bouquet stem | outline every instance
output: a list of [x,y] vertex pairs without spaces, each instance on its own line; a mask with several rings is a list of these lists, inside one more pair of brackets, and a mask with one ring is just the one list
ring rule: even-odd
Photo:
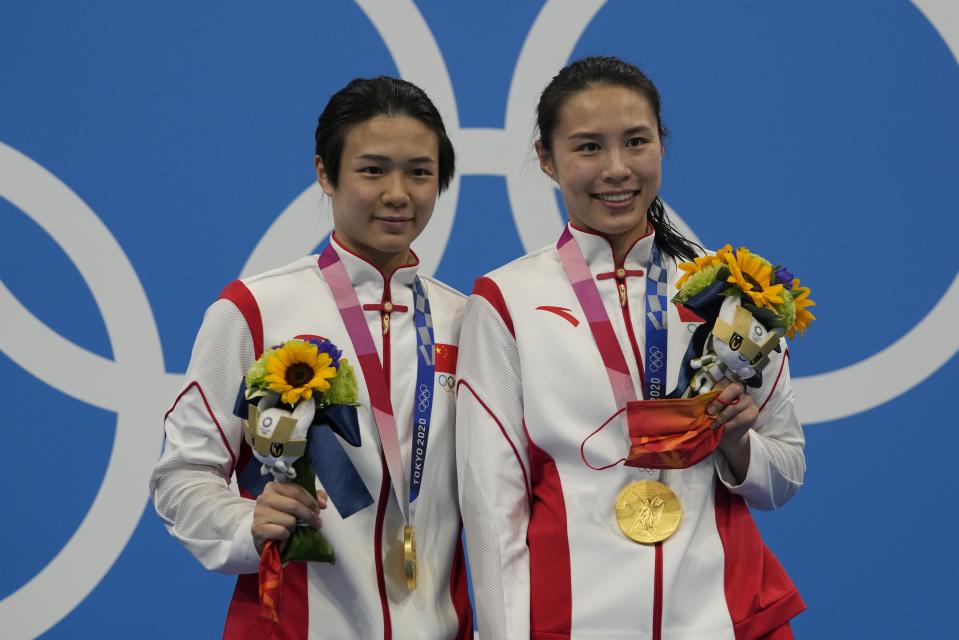
[[[335,555],[332,547],[320,531],[304,523],[298,523],[282,552],[281,559],[284,564],[293,561],[303,561],[335,563]],[[293,468],[296,472],[296,477],[292,482],[302,487],[312,496],[316,495],[315,475],[307,453],[294,462]]]

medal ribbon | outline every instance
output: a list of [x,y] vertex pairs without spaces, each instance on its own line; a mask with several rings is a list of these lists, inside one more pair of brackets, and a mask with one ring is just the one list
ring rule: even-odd
[[418,276],[413,282],[414,306],[414,319],[417,341],[417,374],[413,410],[413,435],[412,439],[409,500],[411,507],[418,496],[422,483],[425,467],[428,437],[430,428],[435,375],[435,350],[433,326],[428,298]]
[[[362,308],[347,272],[336,251],[330,243],[319,257],[318,265],[325,280],[330,288],[360,365],[368,389],[374,423],[379,434],[395,497],[406,522],[410,524],[410,504],[415,497],[403,501],[402,496],[402,460],[395,419],[384,369],[378,354]],[[414,411],[417,418],[430,415],[432,407],[432,375],[423,371],[428,366],[423,357],[418,359],[417,386],[414,392]],[[415,315],[422,314],[423,331],[417,326],[418,351],[426,348],[421,333],[426,333],[432,347],[432,324],[427,299],[423,293],[423,310],[416,309]],[[425,399],[423,411],[418,411],[420,403],[419,389],[424,376],[428,381],[429,394]],[[411,458],[411,468],[417,462],[415,438]],[[425,462],[426,440],[424,436],[420,464]],[[427,416],[424,434],[428,435],[429,421]],[[414,296],[417,285],[422,290],[417,278],[414,285]],[[421,474],[417,483],[417,495],[422,478]],[[417,435],[422,432],[417,424]],[[413,482],[411,475],[411,495]]]
[[[607,469],[622,462],[629,464],[628,456],[608,465],[596,468],[585,458],[585,443],[610,423],[613,419],[626,410],[627,404],[637,399],[625,356],[584,256],[568,226],[557,242],[557,249],[563,269],[583,310],[606,370],[615,399],[617,410],[602,426],[587,437],[581,444],[581,456],[585,464],[595,470]],[[651,265],[647,272],[647,302],[645,352],[646,374],[643,381],[644,394],[647,399],[659,399],[664,395],[667,360],[667,312],[666,289],[668,285],[668,275],[659,249],[654,242],[651,254]]]
[[[584,313],[607,372],[618,410],[623,409],[627,403],[637,399],[624,353],[615,333],[597,287],[581,250],[567,226],[557,243],[557,248],[562,266]],[[667,346],[667,315],[668,309],[666,300],[667,274],[659,249],[654,242],[651,257],[652,264],[647,274],[647,300],[645,357],[647,374],[644,381],[644,394],[648,400],[661,398],[665,389]]]
[[651,253],[651,264],[647,271],[646,322],[644,375],[644,398],[650,400],[660,400],[665,394],[667,355],[668,304],[667,299],[668,273],[663,263],[659,248],[654,241]]
[[596,285],[580,248],[567,227],[556,244],[562,266],[584,313],[604,364],[618,409],[625,407],[627,402],[635,400],[636,396],[629,370],[623,351],[616,336]]

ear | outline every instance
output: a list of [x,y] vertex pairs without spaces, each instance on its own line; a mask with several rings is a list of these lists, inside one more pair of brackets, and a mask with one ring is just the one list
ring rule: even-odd
[[333,197],[335,190],[321,158],[317,155],[314,159],[315,169],[316,167],[317,180],[325,194],[330,197]]
[[540,167],[544,174],[545,174],[555,181],[558,182],[555,169],[551,155],[544,147],[541,139],[537,139],[534,145],[536,153],[538,157]]

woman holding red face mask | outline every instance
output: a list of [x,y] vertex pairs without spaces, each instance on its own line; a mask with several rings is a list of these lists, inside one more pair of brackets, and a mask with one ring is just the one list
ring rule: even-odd
[[[464,320],[460,347],[457,438],[458,480],[482,638],[790,638],[789,620],[805,608],[796,588],[759,536],[748,508],[775,509],[789,500],[803,483],[803,433],[795,413],[785,347],[773,355],[757,389],[729,383],[715,394],[690,400],[678,399],[687,348],[702,319],[672,302],[678,264],[701,253],[671,225],[659,196],[664,135],[658,90],[637,67],[615,58],[585,58],[566,66],[542,93],[538,108],[539,138],[536,149],[543,172],[559,186],[570,221],[556,245],[532,253],[477,280]],[[655,467],[632,452],[660,410],[672,416],[695,415],[699,427],[671,438],[671,461]]]

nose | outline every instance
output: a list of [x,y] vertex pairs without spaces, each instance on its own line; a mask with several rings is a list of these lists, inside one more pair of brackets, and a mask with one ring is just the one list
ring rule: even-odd
[[403,175],[394,175],[386,181],[382,197],[382,202],[388,207],[396,209],[402,209],[410,202],[410,198]]
[[603,180],[610,183],[618,183],[628,179],[629,171],[626,165],[623,150],[615,148],[609,150],[607,154],[606,163],[603,173]]

